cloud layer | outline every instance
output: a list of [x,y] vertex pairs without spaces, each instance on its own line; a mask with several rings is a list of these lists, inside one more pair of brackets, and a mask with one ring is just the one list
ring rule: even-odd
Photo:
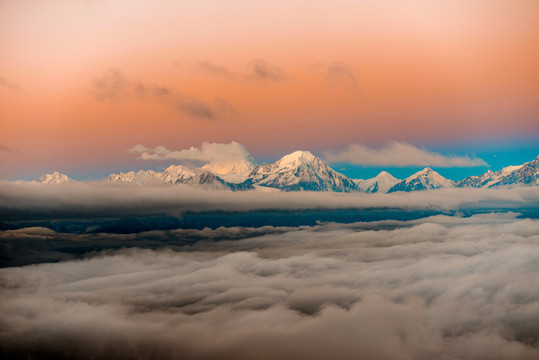
[[[197,242],[184,251],[122,250],[97,254],[84,260],[0,270],[0,322],[4,325],[0,337],[4,352],[7,356],[65,358],[117,358],[247,359],[348,358],[392,359],[539,359],[539,279],[537,265],[539,261],[539,224],[537,220],[519,219],[507,214],[487,214],[467,218],[438,216],[406,223],[378,223],[368,230],[359,225],[329,224],[283,232],[252,230],[251,236],[214,242],[208,229],[206,241]],[[51,236],[34,229],[34,236]]]
[[1,181],[0,186],[0,216],[4,221],[38,219],[87,218],[133,216],[164,214],[179,216],[187,212],[233,211],[244,212],[256,210],[350,209],[433,209],[437,210],[454,209],[536,209],[539,202],[539,194],[536,188],[496,189],[455,188],[420,192],[385,194],[354,194],[307,192],[285,193],[269,193],[255,190],[242,192],[197,190],[187,185],[159,186],[82,182],[65,183],[57,185],[42,184],[34,182],[15,182]]
[[399,142],[390,142],[386,147],[379,149],[370,148],[361,144],[352,144],[346,149],[340,152],[333,152],[329,151],[325,153],[326,160],[330,162],[346,162],[354,164],[381,166],[422,166],[455,167],[488,166],[486,162],[480,158],[464,156],[446,156],[419,148],[411,144]]

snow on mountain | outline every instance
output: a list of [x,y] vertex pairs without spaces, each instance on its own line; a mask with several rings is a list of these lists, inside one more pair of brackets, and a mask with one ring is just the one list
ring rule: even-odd
[[381,171],[376,177],[369,179],[365,180],[361,179],[354,180],[358,186],[361,190],[367,193],[373,193],[378,192],[383,193],[387,193],[390,188],[402,180],[394,177],[386,171]]
[[45,174],[41,176],[38,180],[39,183],[48,184],[57,184],[74,181],[66,175],[62,173],[55,171],[51,174]]
[[532,161],[519,166],[507,166],[496,172],[489,170],[485,173],[479,176],[470,176],[456,183],[458,187],[469,187],[467,186],[486,188],[502,186],[514,187],[519,186],[539,186],[539,156]]
[[200,169],[210,171],[218,175],[232,175],[249,173],[256,168],[257,164],[252,158],[248,158],[235,161],[226,162],[222,161],[208,163]]
[[295,151],[274,162],[257,166],[249,175],[249,179],[253,184],[258,185],[272,187],[288,191],[299,191],[303,190],[314,191],[329,191],[344,192],[359,191],[358,186],[349,178],[337,172],[332,169],[320,159],[307,151]]
[[151,170],[142,170],[135,172],[136,171],[122,172],[108,175],[104,180],[108,182],[123,183],[138,184],[142,185],[149,184],[158,184],[162,182],[162,174]]
[[195,177],[202,172],[198,169],[194,169],[181,165],[171,165],[162,173],[160,173],[161,179],[162,182],[167,184],[184,183],[191,181],[191,179]]
[[455,186],[453,181],[445,178],[433,170],[428,167],[397,183],[388,190],[388,193],[399,191],[403,191],[407,192],[414,191],[436,189],[450,187]]
[[215,162],[209,163],[201,167],[201,170],[209,171],[217,175],[224,180],[228,182],[238,184],[244,182],[248,179],[250,172],[255,169],[257,165],[253,158],[248,158],[230,162]]
[[210,171],[204,171],[200,169],[194,169],[179,165],[172,165],[162,172],[157,172],[150,170],[141,170],[137,172],[131,171],[125,173],[121,172],[117,174],[111,174],[105,178],[105,181],[112,182],[129,184],[150,185],[156,185],[161,184],[165,185],[178,184],[184,184],[192,186],[199,189],[210,190],[245,190],[252,189],[251,183],[241,183],[237,184],[228,182],[222,179]]

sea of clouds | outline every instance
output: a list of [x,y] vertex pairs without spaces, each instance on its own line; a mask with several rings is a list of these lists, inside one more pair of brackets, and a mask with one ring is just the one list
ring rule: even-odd
[[[184,245],[157,250],[136,248],[97,251],[83,258],[0,269],[0,350],[6,357],[37,358],[128,359],[527,359],[539,359],[539,220],[521,218],[514,211],[463,216],[438,215],[410,221],[383,220],[374,222],[343,224],[330,223],[313,226],[154,231],[137,234],[63,234],[65,241],[75,243],[98,241],[98,237],[116,237],[145,244],[149,241],[184,240]],[[3,231],[2,238],[33,237],[34,242],[45,241],[59,235],[48,229],[35,228]]]

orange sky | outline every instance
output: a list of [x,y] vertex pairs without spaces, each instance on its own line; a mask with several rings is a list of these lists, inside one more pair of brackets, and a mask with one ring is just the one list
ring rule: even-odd
[[134,144],[161,145],[178,149],[208,141],[240,141],[257,157],[297,148],[330,149],[356,142],[375,144],[393,140],[424,144],[497,136],[539,136],[539,2],[535,0],[479,1],[280,1],[264,2],[242,1],[161,1],[5,0],[0,3],[0,159],[4,163],[0,176],[11,177],[26,168],[113,165],[133,158],[124,152]]

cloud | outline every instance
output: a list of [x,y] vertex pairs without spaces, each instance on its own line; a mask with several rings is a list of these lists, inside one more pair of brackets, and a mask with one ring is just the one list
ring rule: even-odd
[[90,91],[97,101],[113,101],[125,95],[130,89],[132,85],[130,81],[128,81],[120,70],[115,68],[111,68],[106,70],[104,74],[100,78],[95,78],[92,82],[92,88]]
[[327,66],[327,71],[325,75],[326,80],[332,84],[336,84],[347,85],[357,90],[359,90],[358,82],[353,70],[350,66],[344,63],[339,62],[335,62]]
[[153,149],[149,149],[142,145],[136,145],[128,151],[132,153],[140,153],[139,159],[146,160],[185,160],[207,162],[234,162],[251,159],[249,152],[242,144],[233,141],[229,144],[204,142],[201,147],[190,147],[189,149],[177,150],[169,150],[162,146],[159,146]]
[[208,61],[204,61],[202,62],[198,62],[196,65],[199,69],[210,75],[217,76],[229,77],[233,77],[236,75],[232,73],[226,67],[222,66],[215,65]]
[[223,99],[216,98],[213,103],[210,103],[191,98],[185,98],[178,100],[177,105],[178,109],[191,117],[203,120],[212,121],[221,120],[231,115],[237,115],[238,113],[232,105]]
[[6,145],[0,144],[0,152],[15,153],[16,151],[10,147]]
[[250,77],[251,77],[257,80],[266,81],[273,81],[277,82],[284,81],[287,76],[283,69],[277,66],[270,64],[264,60],[258,59],[254,59],[249,65],[251,72]]
[[10,82],[5,78],[4,77],[0,77],[0,87],[3,87],[12,90],[20,90],[22,89],[18,86]]
[[163,86],[152,86],[144,84],[139,81],[133,81],[124,76],[124,75],[118,68],[108,68],[102,76],[93,80],[90,92],[97,101],[114,101],[123,97],[134,96],[145,100],[154,99],[165,100],[173,94],[172,90]]
[[90,92],[97,101],[108,102],[116,101],[120,99],[133,96],[141,100],[154,101],[158,101],[169,104],[182,113],[199,120],[221,120],[233,115],[237,115],[236,109],[228,102],[220,98],[216,98],[213,102],[208,102],[201,100],[194,96],[176,91],[168,87],[155,85],[148,85],[141,82],[128,79],[119,69],[114,68],[110,68],[100,77],[93,80]]
[[446,156],[423,149],[410,144],[399,142],[390,142],[384,148],[378,149],[373,149],[361,144],[352,144],[346,149],[340,152],[326,151],[325,156],[326,160],[330,162],[346,162],[354,164],[381,166],[426,166],[449,167],[460,167],[489,166],[486,162],[480,158],[465,156]]
[[[4,325],[0,336],[3,354],[10,358],[95,358],[282,359],[368,358],[373,359],[537,359],[539,352],[539,279],[537,265],[539,258],[539,221],[500,214],[485,214],[467,218],[442,216],[405,222],[391,229],[376,227],[370,230],[342,224],[328,224],[280,232],[247,230],[247,237],[212,240],[217,230],[196,230],[208,239],[177,250],[125,249],[95,253],[81,260],[3,269],[0,273],[0,322]],[[68,242],[89,244],[109,235],[78,235]],[[34,229],[26,232],[46,242],[51,232]],[[219,232],[238,233],[238,229],[220,229]]]
[[178,102],[178,108],[185,113],[190,116],[196,118],[207,120],[213,120],[216,115],[210,104],[203,102],[196,102],[193,101],[189,102]]
[[[260,82],[280,82],[284,81],[289,77],[285,70],[278,66],[261,59],[254,59],[247,65],[248,71],[246,72],[235,72],[230,70],[226,67],[220,65],[216,65],[208,61],[202,61],[193,64],[195,69],[212,76],[226,78],[237,81],[248,80]],[[182,62],[173,62],[177,67]]]

